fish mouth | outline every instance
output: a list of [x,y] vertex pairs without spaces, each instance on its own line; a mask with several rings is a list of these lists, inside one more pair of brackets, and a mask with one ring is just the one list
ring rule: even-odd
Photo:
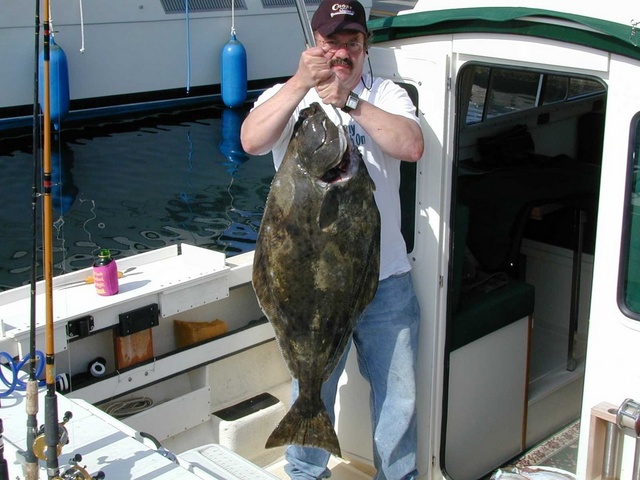
[[341,128],[339,137],[341,146],[340,151],[344,152],[341,157],[338,157],[337,162],[332,165],[320,178],[321,183],[329,185],[334,185],[347,182],[354,176],[358,169],[357,157],[351,149],[356,148],[347,140],[346,135]]
[[349,151],[347,150],[338,164],[334,167],[330,169],[322,176],[321,180],[323,183],[330,184],[342,183],[348,181],[353,175],[352,163],[350,159]]

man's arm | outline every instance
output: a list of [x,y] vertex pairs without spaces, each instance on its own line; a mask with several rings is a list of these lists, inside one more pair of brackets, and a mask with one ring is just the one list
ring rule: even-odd
[[271,149],[282,133],[287,123],[295,109],[302,100],[308,91],[318,83],[333,75],[329,63],[322,48],[315,47],[304,51],[301,56],[297,71],[274,96],[252,110],[246,118],[241,128],[241,141],[244,151],[250,154],[261,154]]
[[415,162],[419,160],[423,154],[424,144],[422,132],[418,123],[404,116],[389,113],[368,102],[361,100],[356,108],[349,113],[354,119],[370,136],[374,142],[378,144],[385,153],[400,160]]
[[[421,158],[424,148],[424,142],[422,132],[418,123],[406,117],[388,112],[372,104],[361,99],[356,109],[349,112],[352,117],[369,135],[374,142],[378,144],[385,153],[396,159],[413,162],[417,161]],[[320,83],[317,87],[318,93],[324,103],[333,105],[337,108],[344,108],[350,89],[337,78],[334,77]]]

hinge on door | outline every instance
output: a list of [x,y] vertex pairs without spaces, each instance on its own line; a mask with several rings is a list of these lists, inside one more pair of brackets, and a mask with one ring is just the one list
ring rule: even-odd
[[451,90],[452,82],[452,78],[450,77],[448,77],[447,82],[447,89],[450,90]]
[[444,283],[444,279],[442,275],[440,275],[439,278],[439,287],[443,287]]

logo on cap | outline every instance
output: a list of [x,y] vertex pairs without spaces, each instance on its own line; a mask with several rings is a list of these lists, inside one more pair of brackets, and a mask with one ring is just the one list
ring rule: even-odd
[[333,17],[336,15],[348,15],[352,16],[356,14],[355,13],[351,7],[350,5],[340,4],[334,4],[332,7],[333,12],[329,16]]

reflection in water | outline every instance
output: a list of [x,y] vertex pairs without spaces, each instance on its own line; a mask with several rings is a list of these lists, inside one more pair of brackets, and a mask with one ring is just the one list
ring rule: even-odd
[[[209,105],[176,112],[167,112],[77,128],[66,127],[53,142],[52,151],[60,155],[52,160],[54,187],[52,202],[55,210],[54,275],[90,266],[98,248],[109,248],[116,258],[183,242],[221,251],[232,255],[253,249],[273,172],[271,158],[249,156],[242,151],[239,139],[239,129],[246,112],[242,110],[222,109]],[[0,177],[0,199],[4,208],[0,209],[0,289],[14,287],[29,282],[31,255],[25,249],[32,235],[30,222],[32,166],[30,137],[26,134],[21,143],[0,141],[0,165],[6,173]]]
[[63,216],[71,207],[76,198],[79,191],[78,187],[74,184],[72,172],[74,157],[73,151],[64,143],[59,141],[55,142],[59,147],[51,151],[51,163],[52,185],[51,193],[53,210]]
[[222,111],[221,122],[221,127],[222,137],[219,146],[219,150],[226,159],[225,166],[229,167],[227,171],[233,176],[237,169],[237,167],[247,161],[249,157],[242,148],[240,137],[240,129],[246,115],[244,110],[236,108],[226,108]]

